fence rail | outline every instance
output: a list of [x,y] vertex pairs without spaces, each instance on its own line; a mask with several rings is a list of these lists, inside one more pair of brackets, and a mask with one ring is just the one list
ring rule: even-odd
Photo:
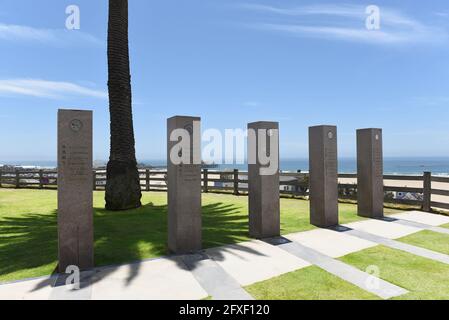
[[[449,210],[449,177],[432,176],[428,171],[421,176],[391,175],[384,175],[384,181],[385,201],[390,203],[405,204],[420,206],[426,211],[430,211],[434,208]],[[24,188],[53,189],[57,188],[57,170],[16,170],[14,171],[0,171],[0,188]],[[229,192],[235,195],[246,194],[248,190],[248,172],[236,170],[230,171],[218,171],[203,169],[201,176],[203,192]],[[280,173],[280,195],[299,196],[308,196],[309,181],[307,173]],[[167,191],[167,171],[162,170],[140,169],[139,173],[141,181],[142,191]],[[348,199],[357,199],[357,174],[339,174],[339,193],[341,198]],[[94,190],[104,190],[106,183],[106,172],[102,170],[92,171]],[[406,186],[399,186],[398,182],[402,183],[407,181],[410,183]],[[390,181],[395,181],[397,185],[389,185]],[[436,188],[433,184],[441,187]]]

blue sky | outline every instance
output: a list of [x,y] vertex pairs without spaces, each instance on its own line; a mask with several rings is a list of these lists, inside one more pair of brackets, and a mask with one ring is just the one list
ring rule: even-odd
[[[166,118],[177,114],[202,116],[202,128],[245,128],[248,122],[262,120],[279,121],[281,132],[281,158],[302,158],[307,156],[307,127],[319,124],[336,124],[339,129],[339,150],[342,157],[355,156],[355,129],[367,127],[380,127],[384,129],[385,156],[449,156],[449,4],[445,1],[300,1],[166,0],[162,1],[130,0],[130,39],[137,157],[141,159],[163,159],[166,152]],[[109,144],[106,49],[107,1],[39,0],[0,0],[0,163],[15,160],[54,160],[56,156],[56,113],[58,108],[94,109],[94,159],[107,159]],[[81,11],[81,30],[65,31],[66,6],[77,4]],[[369,31],[365,27],[367,5],[378,5],[381,11],[381,30]]]

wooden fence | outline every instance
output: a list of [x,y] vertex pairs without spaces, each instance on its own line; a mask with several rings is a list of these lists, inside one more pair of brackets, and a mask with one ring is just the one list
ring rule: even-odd
[[[449,177],[432,176],[428,171],[421,176],[389,175],[384,176],[385,202],[419,206],[425,211],[429,211],[434,208],[449,210]],[[13,171],[0,171],[0,188],[24,188],[53,189],[57,188],[57,172],[53,170],[17,170]],[[219,171],[202,169],[202,182],[203,192],[225,192],[237,195],[248,194],[248,173],[244,171]],[[280,195],[303,196],[308,196],[308,173],[281,173],[280,178]],[[162,170],[139,169],[142,191],[167,191],[166,176],[167,172]],[[357,174],[339,174],[339,196],[343,199],[357,199]],[[94,177],[93,190],[104,190],[106,182],[106,173],[103,169],[92,172]],[[404,182],[415,186],[391,186],[387,181]],[[447,197],[447,201],[432,201],[432,196]],[[433,183],[447,184],[447,188],[433,188]],[[398,197],[398,193],[403,195],[412,194],[412,199]]]

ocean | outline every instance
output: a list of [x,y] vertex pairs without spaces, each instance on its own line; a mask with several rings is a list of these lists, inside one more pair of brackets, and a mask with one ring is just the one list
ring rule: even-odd
[[[423,172],[428,171],[435,175],[449,176],[449,158],[438,157],[428,158],[415,158],[413,157],[389,158],[384,158],[384,173],[394,175],[422,175]],[[308,159],[282,159],[280,165],[282,171],[298,171],[307,172],[309,167]],[[0,158],[0,163],[26,167],[56,168],[56,161],[11,161],[3,162]],[[341,158],[339,161],[339,173],[356,173],[356,159],[350,158]],[[219,170],[227,170],[232,169],[247,170],[247,165],[236,164],[232,165],[218,165]],[[166,162],[162,160],[140,160],[139,163],[143,163],[147,165],[158,166],[165,166]]]

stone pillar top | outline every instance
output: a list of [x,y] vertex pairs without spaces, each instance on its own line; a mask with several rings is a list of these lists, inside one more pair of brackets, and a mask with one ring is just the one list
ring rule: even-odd
[[327,128],[325,127],[332,128],[337,128],[337,126],[333,125],[314,125],[316,126],[311,126],[308,128]]
[[260,128],[265,127],[274,128],[272,127],[279,128],[279,122],[265,121],[257,121],[248,124],[248,127],[256,127]]
[[362,129],[357,129],[357,131],[366,131],[377,130],[382,131],[382,129],[380,128],[360,128]]
[[201,117],[193,116],[187,116],[178,115],[168,118],[168,121],[171,120],[183,119],[187,119],[195,121],[195,120],[197,121],[201,121]]
[[93,111],[92,110],[76,109],[58,109],[58,112],[82,112],[93,113]]
[[335,134],[337,130],[337,126],[333,125],[316,125],[318,126],[313,126],[309,127],[309,130],[316,130],[320,129],[325,130],[330,130],[334,132]]
[[380,139],[383,131],[381,128],[363,128],[361,129],[357,129],[357,133],[363,134],[361,133],[364,133],[371,132],[373,136],[377,134],[379,134],[380,135],[376,138],[379,139]]

